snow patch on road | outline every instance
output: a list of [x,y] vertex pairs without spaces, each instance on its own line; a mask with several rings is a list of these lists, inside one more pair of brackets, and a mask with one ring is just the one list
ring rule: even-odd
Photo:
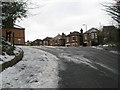
[[62,48],[68,48],[65,46],[45,46],[43,47],[52,48],[59,48],[57,49]]
[[112,69],[105,65],[101,63],[97,62],[95,63],[106,69],[116,74],[118,74],[118,70],[117,72],[116,69]]
[[118,51],[108,51],[115,54],[120,54]]
[[1,85],[0,83],[0,88],[57,88],[58,86],[59,77],[58,76],[58,61],[57,63],[58,58],[55,56],[47,52],[33,48],[31,48],[28,46],[21,46],[22,50],[23,48],[24,54],[24,58],[14,66],[9,68],[8,68],[2,72],[0,74],[1,77],[0,78],[1,82],[0,80]]
[[[105,50],[101,47],[99,46],[90,46],[93,48],[101,50]],[[114,51],[112,50],[108,52],[110,52],[116,54],[120,54],[118,51]],[[103,45],[103,47],[108,47],[108,45]]]
[[104,49],[98,46],[91,46],[91,47],[97,49],[102,50]]
[[71,55],[66,53],[61,53],[60,57],[63,58],[65,58],[67,61],[72,62],[79,64],[84,64],[90,66],[92,68],[97,69],[93,64],[92,66],[92,62],[88,59],[83,57],[85,56],[81,55],[79,57],[77,56],[72,56],[71,58]]

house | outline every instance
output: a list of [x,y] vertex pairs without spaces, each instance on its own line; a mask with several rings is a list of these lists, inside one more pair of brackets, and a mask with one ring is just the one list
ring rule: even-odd
[[43,45],[43,41],[41,39],[37,39],[33,41],[33,46],[42,46]]
[[50,46],[50,42],[52,38],[51,37],[47,37],[43,39],[43,46]]
[[30,46],[32,46],[32,41],[27,40],[27,42],[25,42],[25,45]]
[[50,40],[50,45],[53,46],[65,46],[65,34],[63,32],[62,35],[59,34]]
[[94,46],[99,44],[99,35],[100,31],[99,30],[95,28],[92,28],[90,29],[84,33],[83,40],[84,46]]
[[67,35],[66,38],[65,42],[65,46],[73,46],[77,47],[81,45],[82,43],[82,35],[83,31],[81,29],[81,33],[77,32],[78,31],[70,32],[71,33]]
[[117,43],[119,39],[118,30],[115,26],[103,26],[102,34],[101,34],[103,38],[103,44],[110,44]]
[[17,27],[13,27],[15,28],[2,28],[2,36],[4,40],[8,41],[17,45],[25,45],[25,28]]

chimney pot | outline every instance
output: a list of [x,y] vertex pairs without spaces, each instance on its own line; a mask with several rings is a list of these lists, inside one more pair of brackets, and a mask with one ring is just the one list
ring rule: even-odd
[[80,31],[81,33],[82,34],[83,34],[83,30],[82,27]]

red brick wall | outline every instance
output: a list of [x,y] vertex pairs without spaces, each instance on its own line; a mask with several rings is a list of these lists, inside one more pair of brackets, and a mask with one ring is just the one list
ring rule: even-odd
[[[94,33],[94,38],[93,40],[92,37],[91,33],[85,33],[83,39],[84,44],[86,42],[87,42],[87,46],[91,46],[93,44],[90,42],[95,41],[93,42],[98,42],[98,34],[99,33]],[[87,35],[87,40],[85,40],[85,35]],[[97,34],[97,36],[95,36],[95,34]]]
[[65,46],[65,40],[63,39],[58,40],[60,39],[56,40],[51,40],[50,42],[50,46]]
[[[75,39],[74,41],[72,35],[71,37],[66,37],[66,47],[67,45],[74,46],[78,46],[76,47],[80,46],[80,37],[78,36],[74,36],[76,37],[76,41]],[[69,39],[69,42],[67,42],[67,38]]]
[[[12,29],[4,29],[3,27],[2,32],[3,39],[4,38],[6,38],[6,31],[11,31],[11,35],[10,42],[13,43],[12,37],[13,31],[14,33],[14,43],[17,44],[24,45],[25,43],[25,29],[20,29],[16,28]],[[20,40],[20,41],[19,42],[19,40]]]

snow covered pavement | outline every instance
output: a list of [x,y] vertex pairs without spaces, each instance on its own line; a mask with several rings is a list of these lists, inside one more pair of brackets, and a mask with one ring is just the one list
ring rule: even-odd
[[6,55],[0,55],[0,64],[2,64],[6,62],[10,61],[16,57],[14,56],[18,56],[20,53],[21,52],[23,51],[19,48],[15,48],[15,50],[13,51],[15,55],[8,55],[5,51],[4,54]]
[[19,48],[22,48],[24,52],[24,56],[22,60],[15,65],[15,66],[7,68],[7,69],[0,73],[0,88],[57,88],[58,86],[59,77],[58,76],[58,61],[56,60],[60,60],[57,57],[47,52],[33,48],[32,48],[28,46],[22,46]]

